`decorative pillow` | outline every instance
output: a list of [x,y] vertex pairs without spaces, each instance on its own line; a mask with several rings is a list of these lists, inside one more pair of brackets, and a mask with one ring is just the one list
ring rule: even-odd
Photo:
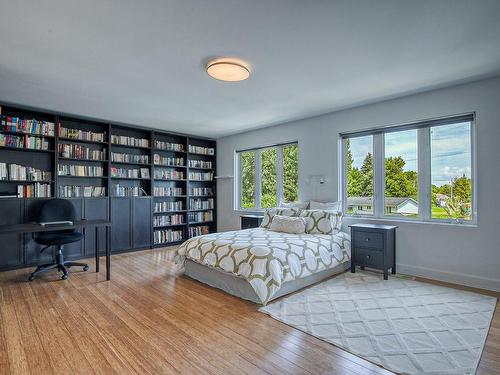
[[306,230],[306,226],[310,218],[302,217],[291,217],[287,216],[275,215],[272,219],[271,224],[269,230],[277,232],[281,232],[293,234],[304,234]]
[[336,233],[341,230],[342,218],[342,212],[334,212],[330,210],[305,210],[300,213],[300,217],[306,217],[311,219],[307,224],[306,229],[306,233],[315,234],[332,234]]
[[291,208],[306,209],[308,208],[309,202],[291,202],[287,203],[280,203],[279,207],[282,208]]
[[275,215],[278,215],[292,217],[298,217],[301,211],[300,209],[294,208],[271,208],[267,209],[262,220],[261,225],[262,228],[269,229],[272,220]]
[[341,211],[341,201],[324,203],[313,201],[311,200],[309,204],[309,209],[311,210],[315,209],[324,210],[328,210],[337,212]]

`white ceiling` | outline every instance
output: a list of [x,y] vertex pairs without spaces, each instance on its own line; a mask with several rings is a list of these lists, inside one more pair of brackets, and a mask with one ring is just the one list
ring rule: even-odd
[[[82,115],[200,135],[215,137],[402,95],[495,75],[500,72],[500,0],[414,0],[321,1],[317,0],[56,0],[0,0],[0,100]],[[210,78],[203,69],[207,58],[228,55],[249,60],[254,72],[249,80],[238,83],[224,83]]]

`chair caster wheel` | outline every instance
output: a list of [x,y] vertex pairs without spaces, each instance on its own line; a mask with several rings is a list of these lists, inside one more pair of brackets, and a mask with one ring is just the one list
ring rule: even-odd
[[61,278],[62,280],[66,280],[68,277],[67,273],[66,275],[65,273]]
[[84,266],[83,269],[84,273],[85,272],[89,270],[89,266]]
[[30,282],[34,280],[35,278],[35,276],[31,274],[30,275],[28,278],[29,283]]

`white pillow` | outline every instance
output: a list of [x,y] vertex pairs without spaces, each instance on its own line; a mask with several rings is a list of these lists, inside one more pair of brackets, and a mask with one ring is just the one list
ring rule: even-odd
[[308,207],[309,202],[291,202],[287,203],[281,203],[279,207],[282,208],[290,208],[307,209]]
[[281,232],[293,234],[305,234],[307,224],[310,219],[303,217],[292,217],[277,215],[275,215],[272,220],[269,230],[277,232]]
[[311,200],[309,204],[309,209],[312,210],[312,209],[327,210],[338,212],[342,211],[341,210],[341,201],[333,202],[329,202],[323,203]]
[[304,210],[300,213],[300,217],[305,217],[310,218],[307,224],[306,229],[306,233],[313,234],[334,234],[340,231],[342,222],[342,212],[334,212],[330,210]]
[[264,215],[263,219],[261,223],[261,227],[264,228],[269,229],[274,216],[276,215],[287,216],[291,217],[292,216],[298,217],[300,213],[301,210],[296,208],[268,208],[264,214]]

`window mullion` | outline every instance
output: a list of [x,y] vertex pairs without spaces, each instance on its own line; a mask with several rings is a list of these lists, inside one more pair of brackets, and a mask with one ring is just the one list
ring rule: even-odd
[[419,215],[422,220],[426,221],[431,219],[431,167],[431,158],[430,135],[430,128],[424,128],[418,129],[417,138],[417,156],[418,160],[417,164],[418,174],[418,188],[419,210]]
[[276,201],[278,206],[282,203],[284,202],[283,195],[283,183],[284,177],[283,172],[284,174],[283,163],[283,146],[279,146],[281,147],[277,147],[277,157],[276,162],[277,160],[276,171],[277,178]]
[[385,153],[384,134],[380,133],[373,136],[373,162],[374,184],[374,195],[373,199],[374,205],[374,213],[375,217],[384,217],[384,202],[385,180]]
[[255,180],[255,208],[257,209],[261,209],[261,193],[262,189],[261,182],[261,150],[257,150],[256,152],[255,159],[254,182]]

